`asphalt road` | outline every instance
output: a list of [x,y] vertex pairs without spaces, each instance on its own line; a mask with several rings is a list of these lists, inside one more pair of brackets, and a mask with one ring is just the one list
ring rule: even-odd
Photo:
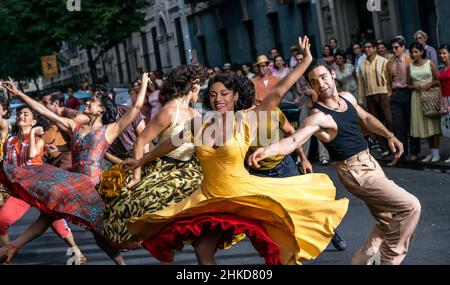
[[[419,198],[422,205],[422,215],[414,238],[411,244],[409,253],[403,264],[416,265],[425,265],[450,264],[450,206],[450,174],[438,171],[416,170],[396,168],[385,168],[387,175],[401,186]],[[333,165],[324,167],[315,165],[315,171],[328,173],[337,186],[337,197],[349,197],[351,207],[337,231],[347,240],[348,249],[342,252],[336,251],[331,244],[317,259],[305,264],[324,265],[346,265],[353,254],[360,246],[366,238],[374,222],[366,206],[359,200],[347,192],[339,182]],[[20,250],[14,261],[15,265],[52,264],[64,265],[67,259],[65,255],[67,246],[50,230]],[[220,251],[217,255],[218,264],[240,265],[245,264],[263,264],[263,259],[258,256],[249,241],[245,239],[230,250]],[[91,234],[76,226],[72,226],[72,230],[81,249],[87,257],[89,265],[108,265],[113,264],[107,257],[95,244]],[[159,264],[157,260],[153,258],[143,249],[123,253],[126,263],[132,265]],[[38,213],[35,209],[31,209],[22,219],[10,228],[10,234],[13,239],[30,224],[37,217]],[[189,265],[196,264],[195,256],[191,246],[186,246],[183,252],[177,253],[175,259],[175,264]]]

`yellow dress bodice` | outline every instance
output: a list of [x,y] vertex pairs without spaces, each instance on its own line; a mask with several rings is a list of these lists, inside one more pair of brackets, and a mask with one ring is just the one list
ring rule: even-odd
[[327,175],[318,173],[286,178],[266,178],[250,175],[244,166],[244,160],[251,140],[250,129],[244,113],[243,118],[235,120],[233,136],[222,146],[215,148],[204,144],[194,147],[204,173],[201,188],[181,202],[168,207],[160,211],[145,215],[131,221],[128,226],[129,230],[140,238],[145,239],[157,233],[161,226],[178,219],[214,212],[225,212],[252,218],[263,224],[268,234],[280,248],[280,255],[282,264],[297,264],[304,260],[309,260],[318,256],[327,246],[334,234],[334,230],[340,223],[348,208],[348,202],[346,198],[335,200],[335,187]]

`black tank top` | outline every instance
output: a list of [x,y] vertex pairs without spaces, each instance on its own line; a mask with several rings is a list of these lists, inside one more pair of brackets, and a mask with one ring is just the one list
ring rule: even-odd
[[329,109],[315,103],[313,107],[323,112],[332,116],[337,125],[337,135],[330,143],[323,143],[329,152],[332,159],[336,161],[343,161],[368,148],[367,142],[364,138],[359,123],[359,118],[355,107],[346,99],[340,96],[346,103],[348,107],[345,112],[340,112]]

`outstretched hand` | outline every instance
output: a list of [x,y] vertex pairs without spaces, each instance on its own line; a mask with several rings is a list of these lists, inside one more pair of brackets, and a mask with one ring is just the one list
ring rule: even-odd
[[304,36],[303,38],[301,37],[299,37],[299,46],[301,54],[305,57],[304,58],[308,57],[312,57],[310,49],[311,48],[311,44],[310,44],[308,36]]
[[393,154],[394,152],[394,160],[389,164],[392,165],[396,165],[404,151],[403,145],[395,136],[391,136],[393,137],[388,138],[388,144],[390,149]]
[[254,168],[259,168],[261,167],[259,163],[259,161],[263,160],[268,157],[267,150],[266,152],[265,148],[257,148],[255,152],[250,155],[247,160],[248,165]]
[[2,84],[5,88],[13,94],[19,94],[17,93],[21,92],[16,86],[13,81],[9,76],[8,79],[9,77],[9,81],[4,81]]

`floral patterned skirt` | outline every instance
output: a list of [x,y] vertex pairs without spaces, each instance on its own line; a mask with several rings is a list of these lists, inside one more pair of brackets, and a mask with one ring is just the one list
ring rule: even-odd
[[195,155],[190,161],[185,162],[173,160],[162,159],[158,159],[147,164],[142,168],[142,177],[139,183],[135,185],[132,189],[126,189],[126,183],[121,187],[119,196],[112,199],[107,199],[102,218],[103,222],[103,232],[108,239],[115,243],[121,244],[133,242],[133,238],[126,227],[129,219],[139,217],[144,214],[154,212],[181,201],[195,191],[200,185],[203,175],[198,159]]

